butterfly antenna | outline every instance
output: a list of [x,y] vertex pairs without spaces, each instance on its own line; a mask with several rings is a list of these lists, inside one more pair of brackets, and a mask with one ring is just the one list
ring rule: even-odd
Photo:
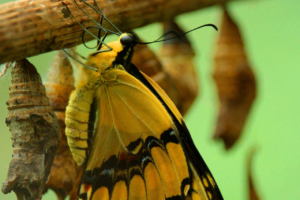
[[172,34],[178,35],[175,37],[181,38],[182,35],[178,32],[173,30],[169,31],[165,33],[157,39],[154,41],[154,42],[159,40],[169,34],[174,33]]
[[[204,27],[208,27],[206,26],[213,27],[217,32],[218,30],[218,28],[213,24],[206,24],[201,26],[200,26],[193,29],[184,33],[180,34],[178,32],[174,31],[175,32],[171,31],[166,33],[162,35],[162,36],[155,40],[151,42],[146,42],[144,43],[136,41],[139,44],[149,44],[153,43],[166,41],[169,40],[176,38],[180,38],[182,36],[187,34],[188,33]],[[177,36],[172,37],[165,39],[160,40],[162,37],[170,33],[172,33],[172,32],[176,34]]]

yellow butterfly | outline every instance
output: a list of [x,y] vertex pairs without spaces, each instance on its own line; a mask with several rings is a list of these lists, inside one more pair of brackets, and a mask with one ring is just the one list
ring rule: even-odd
[[[68,143],[74,158],[78,165],[86,165],[79,191],[79,198],[85,200],[175,200],[179,199],[206,200],[222,200],[222,196],[213,177],[201,156],[197,150],[179,112],[173,103],[161,88],[150,78],[141,72],[131,63],[134,47],[139,42],[133,34],[122,33],[117,41],[106,44],[101,40],[97,51],[89,55],[84,65],[95,69],[95,71],[82,67],[78,77],[75,91],[71,94],[66,113],[66,134],[68,138]],[[96,128],[92,134],[93,124],[89,123],[94,117],[97,110]],[[99,29],[105,30],[100,24]],[[103,43],[105,47],[101,48]]]

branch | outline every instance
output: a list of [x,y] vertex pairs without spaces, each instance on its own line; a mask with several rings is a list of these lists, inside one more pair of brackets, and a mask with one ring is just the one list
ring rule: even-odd
[[[0,5],[0,63],[17,60],[47,52],[72,47],[82,43],[81,39],[82,33],[82,29],[67,11],[61,0],[20,0]],[[180,14],[209,6],[228,2],[232,0],[146,0],[140,1],[118,0],[97,0],[97,1],[105,16],[122,31],[126,31],[143,26],[151,23],[169,20]],[[75,4],[73,0],[65,1],[74,16],[86,27],[90,26],[95,24],[85,16]],[[93,17],[97,22],[101,17],[84,3],[77,0],[79,5]],[[93,0],[87,0],[88,3],[94,5]],[[88,37],[86,41],[91,40],[93,37]]]

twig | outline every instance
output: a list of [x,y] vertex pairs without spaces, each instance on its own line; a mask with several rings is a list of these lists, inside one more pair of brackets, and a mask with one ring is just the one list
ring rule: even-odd
[[[0,63],[17,60],[47,52],[72,47],[82,43],[81,39],[82,33],[82,29],[70,15],[61,0],[20,0],[0,5]],[[114,24],[122,31],[126,31],[149,24],[154,22],[165,21],[169,20],[180,14],[213,5],[228,2],[232,0],[145,0],[141,1],[125,0],[96,0],[103,12],[110,20]],[[73,0],[65,1],[72,13],[85,27],[94,25],[92,21],[85,16],[75,4]],[[78,0],[79,5],[94,18],[98,21],[100,16],[90,8]],[[87,0],[87,2],[93,5],[93,0]],[[93,39],[88,36],[87,41]],[[97,31],[93,30],[94,34]]]

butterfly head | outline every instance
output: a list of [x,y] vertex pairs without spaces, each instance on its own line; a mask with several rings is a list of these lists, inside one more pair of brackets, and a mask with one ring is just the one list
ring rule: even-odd
[[99,73],[105,73],[107,70],[112,69],[117,67],[115,66],[122,66],[126,69],[127,66],[130,65],[132,57],[134,50],[134,46],[137,44],[138,40],[137,36],[134,35],[136,34],[128,33],[123,33],[119,38],[118,40],[108,43],[107,44],[108,47],[105,46],[98,51],[92,53],[88,56],[86,65],[88,65],[92,67],[97,69]]
[[119,38],[119,42],[122,47],[122,50],[118,52],[118,54],[114,63],[115,64],[125,66],[123,67],[127,70],[129,67],[131,63],[132,58],[134,51],[134,47],[139,41],[138,37],[133,33],[123,33]]
[[119,40],[123,47],[128,47],[132,46],[131,47],[135,46],[138,42],[139,41],[136,34],[132,33],[126,33],[122,34],[119,38]]

